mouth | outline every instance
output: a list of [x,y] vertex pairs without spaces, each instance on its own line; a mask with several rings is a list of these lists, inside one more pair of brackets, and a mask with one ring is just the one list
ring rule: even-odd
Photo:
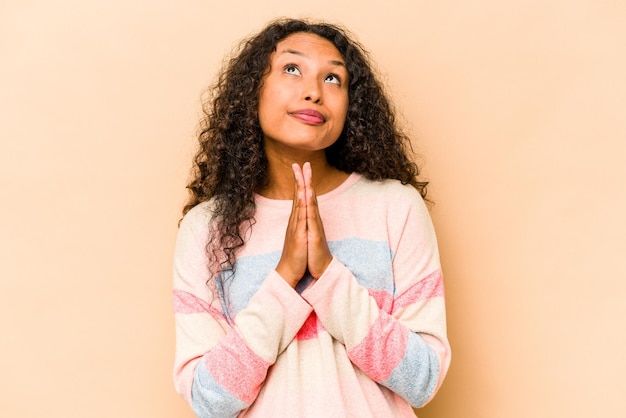
[[288,113],[292,116],[307,124],[316,125],[320,125],[324,123],[325,119],[323,115],[319,112],[311,109],[303,109]]

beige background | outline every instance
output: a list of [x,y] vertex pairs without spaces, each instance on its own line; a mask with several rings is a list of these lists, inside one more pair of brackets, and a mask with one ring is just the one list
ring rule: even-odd
[[1,0],[0,17],[0,417],[192,417],[172,387],[173,325],[170,302],[171,256],[192,152],[201,91],[211,80],[225,53],[241,38],[279,15],[320,17],[347,25],[373,54],[421,154],[435,204],[432,213],[438,231],[446,280],[453,361],[449,376],[436,400],[420,412],[420,418],[624,417],[626,263],[623,256],[626,237],[624,182],[626,171],[626,2],[603,0],[537,0],[289,2],[282,0],[251,1]]

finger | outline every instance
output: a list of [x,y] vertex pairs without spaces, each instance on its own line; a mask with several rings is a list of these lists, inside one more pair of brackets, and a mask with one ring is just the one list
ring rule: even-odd
[[314,222],[318,228],[321,227],[321,219],[319,211],[316,193],[313,185],[312,176],[312,168],[308,162],[303,165],[302,172],[303,170],[303,176],[306,187],[307,218],[309,222]]
[[[293,224],[297,223],[298,219],[302,217],[302,215],[306,216],[305,207],[306,203],[304,200],[303,182],[301,169],[299,165],[293,163],[292,168],[294,179],[294,192],[292,202],[292,208],[289,220],[290,226],[293,226]],[[305,211],[301,211],[302,208]]]
[[322,220],[320,214],[316,195],[312,180],[312,169],[309,163],[303,164],[303,175],[306,186],[307,196],[307,227],[308,249],[308,256],[307,265],[310,273],[316,279],[320,277],[330,263],[332,257],[325,235]]
[[312,187],[309,189],[309,193],[307,201],[307,226],[310,237],[316,240],[321,240],[325,245],[326,241],[324,230],[323,223],[319,210],[319,207],[315,191]]
[[302,167],[302,171],[305,182],[306,185],[310,184],[312,179],[312,170],[311,166],[309,162],[305,162]]
[[306,191],[305,193],[306,185],[303,170],[297,163],[292,164],[292,168],[294,175],[295,191],[297,199],[297,203],[301,206],[306,203]]
[[294,194],[291,213],[288,222],[282,254],[278,264],[275,270],[293,287],[296,285],[305,272],[307,265],[308,250],[306,224],[306,207],[303,176],[302,171],[299,165],[293,163],[292,167],[294,176]]
[[292,170],[294,178],[294,191],[292,203],[292,215],[298,205],[298,187],[296,177],[295,169],[292,165]]
[[291,225],[295,234],[301,237],[306,234],[306,218],[307,214],[306,209],[305,188],[303,175],[301,167],[297,164],[293,163],[292,167],[294,175],[294,196],[291,216],[290,219]]
[[313,185],[312,174],[312,170],[311,166],[309,162],[305,162],[302,168],[302,172],[305,188],[305,194],[307,209],[307,219],[308,219],[315,215],[312,210],[309,210],[309,206],[312,206],[315,200],[315,191]]

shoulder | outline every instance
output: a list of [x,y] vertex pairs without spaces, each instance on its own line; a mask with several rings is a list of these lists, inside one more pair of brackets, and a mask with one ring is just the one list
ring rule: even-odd
[[408,184],[403,184],[398,180],[393,179],[377,180],[372,180],[362,177],[359,180],[350,190],[354,193],[368,198],[368,199],[384,201],[389,205],[397,208],[406,207],[413,207],[417,209],[427,211],[425,203],[418,190]]
[[180,223],[179,227],[180,231],[195,234],[201,232],[205,236],[212,218],[213,208],[213,201],[204,201],[195,206],[186,213]]

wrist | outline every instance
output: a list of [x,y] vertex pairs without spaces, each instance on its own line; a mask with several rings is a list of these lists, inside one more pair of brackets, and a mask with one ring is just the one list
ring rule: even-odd
[[295,275],[289,273],[288,269],[285,268],[279,264],[275,269],[275,270],[282,279],[293,288],[295,289],[296,286],[300,278],[296,278]]

